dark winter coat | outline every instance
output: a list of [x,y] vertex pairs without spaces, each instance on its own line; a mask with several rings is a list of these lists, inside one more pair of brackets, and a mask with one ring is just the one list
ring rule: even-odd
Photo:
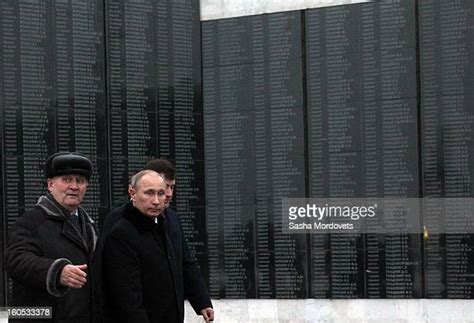
[[182,322],[184,318],[184,298],[188,299],[198,315],[202,309],[212,306],[206,287],[196,263],[195,259],[191,256],[186,243],[179,218],[173,211],[166,209],[164,220],[157,224],[151,218],[144,215],[129,203],[118,209],[114,210],[118,221],[109,232],[104,244],[103,255],[102,274],[107,303],[106,317],[112,317],[113,322]]
[[82,208],[79,208],[80,228],[75,226],[71,221],[66,219],[67,211],[58,204],[51,195],[40,197],[37,204],[32,210],[26,212],[16,222],[9,235],[9,242],[5,254],[5,264],[7,272],[13,280],[12,299],[8,306],[43,306],[52,308],[54,322],[91,322],[92,285],[90,274],[87,278],[87,283],[80,289],[69,288],[59,284],[59,278],[63,267],[68,264],[88,264],[88,273],[90,268],[90,264],[97,238],[93,221]]

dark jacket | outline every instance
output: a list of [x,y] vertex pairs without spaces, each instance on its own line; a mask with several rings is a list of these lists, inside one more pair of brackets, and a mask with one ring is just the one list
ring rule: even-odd
[[40,197],[36,206],[21,216],[17,221],[10,232],[8,246],[5,253],[5,264],[7,272],[13,280],[12,299],[8,306],[38,306],[52,307],[53,322],[91,322],[92,283],[90,277],[85,285],[80,289],[72,289],[59,284],[59,278],[63,267],[68,264],[88,264],[88,270],[97,239],[93,221],[82,208],[79,208],[80,228],[75,226],[72,222],[66,219],[67,211],[58,204],[51,195]]
[[116,203],[111,207],[111,211],[108,213],[100,230],[100,235],[101,239],[99,239],[98,244],[105,242],[105,238],[108,236],[114,225],[118,223],[120,219],[124,217],[127,204],[130,204],[130,198],[126,198],[117,203]]
[[196,263],[195,259],[191,256],[184,238],[180,221],[177,215],[172,210],[166,209],[162,226],[154,223],[152,219],[142,214],[129,203],[113,211],[118,221],[104,238],[102,264],[102,274],[106,299],[106,317],[112,317],[112,321],[133,322],[182,322],[184,318],[184,298],[187,297],[198,315],[202,309],[212,306],[206,287]]

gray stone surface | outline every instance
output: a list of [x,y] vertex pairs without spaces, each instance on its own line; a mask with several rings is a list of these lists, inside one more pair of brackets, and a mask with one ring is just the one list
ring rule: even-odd
[[[238,300],[222,299],[213,301],[216,316],[215,323],[223,322],[228,323],[270,322],[275,323],[303,322],[307,323],[334,322],[368,323],[377,322],[439,322],[474,323],[474,308],[472,300],[437,299],[415,299],[411,300],[385,299],[370,300],[366,299],[344,300],[311,299],[293,300],[257,300],[253,299],[245,300]],[[190,305],[186,302],[186,312],[185,323],[203,322],[201,317],[196,316]]]
[[234,17],[286,11],[299,10],[303,9],[356,3],[365,2],[370,2],[373,0],[293,0],[289,1],[275,0],[200,0],[201,16],[201,20],[209,20]]

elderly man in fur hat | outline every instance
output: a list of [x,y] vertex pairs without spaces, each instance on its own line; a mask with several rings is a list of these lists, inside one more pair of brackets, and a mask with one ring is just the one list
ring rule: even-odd
[[50,156],[45,163],[45,174],[48,192],[45,196],[41,196],[34,208],[24,213],[17,221],[10,232],[8,246],[5,253],[5,263],[8,274],[13,280],[13,294],[8,306],[39,307],[51,307],[53,322],[91,322],[92,286],[88,267],[95,247],[96,237],[96,230],[93,222],[81,205],[92,173],[92,162],[80,153],[57,153]]

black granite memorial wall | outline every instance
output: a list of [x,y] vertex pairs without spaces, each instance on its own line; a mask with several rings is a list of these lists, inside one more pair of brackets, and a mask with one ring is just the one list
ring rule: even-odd
[[[472,106],[474,89],[474,58],[474,19],[473,15],[474,4],[468,1],[444,1],[420,1],[419,6],[420,32],[420,105],[423,130],[422,135],[422,146],[424,195],[434,197],[472,197],[474,193],[472,164],[474,160],[473,140],[474,110]],[[433,212],[431,216],[425,217],[424,221],[433,231],[431,238],[425,242],[425,287],[426,297],[441,298],[474,298],[474,255],[472,250],[474,246],[474,237],[473,233],[459,234],[439,234],[439,227],[446,226],[456,232],[464,232],[463,227],[466,223],[450,221],[449,217],[444,218]]]
[[[199,22],[199,2],[194,0],[86,0],[2,0],[0,10],[0,159],[1,197],[0,246],[3,250],[12,223],[44,193],[42,166],[46,157],[55,151],[77,150],[90,157],[96,168],[84,204],[99,225],[112,205],[125,197],[129,175],[154,156],[168,158],[177,164],[177,187],[174,205],[182,219],[184,231],[209,284],[212,298],[473,298],[473,234],[445,234],[438,230],[449,221],[433,212],[419,215],[419,222],[427,228],[428,234],[385,235],[381,234],[287,234],[282,231],[281,200],[288,197],[472,197],[474,184],[471,177],[473,113],[470,104],[473,94],[473,5],[466,1],[433,0],[413,1],[395,0]],[[2,290],[0,304],[7,304],[8,280],[1,266]]]
[[[88,189],[88,199],[83,203],[95,220],[105,215],[109,206],[108,196],[106,115],[104,71],[103,10],[102,1],[84,1],[80,3],[73,1],[5,1],[1,2],[0,18],[2,86],[2,185],[3,189],[2,200],[2,242],[7,241],[9,229],[19,215],[33,206],[45,190],[42,166],[47,156],[56,151],[79,151],[88,156],[95,165],[96,171]],[[2,282],[8,285],[4,276]],[[5,303],[4,293],[1,303]]]
[[[175,206],[180,215],[192,250],[197,256],[203,270],[207,273],[206,239],[203,184],[204,169],[202,120],[199,2],[186,0],[140,1],[90,0],[84,1],[62,0],[2,0],[0,10],[0,57],[1,113],[2,129],[0,133],[2,193],[1,248],[8,239],[8,230],[22,213],[34,205],[38,197],[44,193],[43,164],[47,156],[56,151],[80,151],[91,159],[96,167],[83,205],[100,225],[112,204],[122,201],[126,195],[129,175],[143,167],[146,161],[159,156],[176,162],[179,185],[176,192]],[[8,281],[1,264],[2,286],[0,304],[6,304]]]
[[[306,69],[308,77],[308,101],[309,197],[417,197],[419,192],[416,90],[415,2],[382,2],[357,6],[342,6],[320,10],[306,11]],[[313,279],[315,295],[328,294],[335,298],[360,297],[378,298],[383,297],[401,298],[422,297],[422,266],[421,242],[418,236],[386,236],[370,234],[353,236],[332,235],[328,236],[312,235],[312,252],[316,253],[313,259]],[[326,288],[321,289],[319,274],[323,269],[321,259],[321,254],[328,255],[330,264],[328,275],[331,285],[331,292]]]
[[301,12],[292,12],[203,23],[203,58],[205,165],[206,173],[206,202],[208,226],[210,289],[214,297],[243,298],[301,298],[308,297],[306,286],[308,282],[306,257],[308,253],[305,235],[293,236],[282,233],[281,216],[281,197],[299,197],[305,195],[304,178],[304,127],[303,106],[301,30]]
[[424,241],[422,234],[286,235],[281,233],[281,197],[471,197],[472,183],[469,176],[471,116],[468,105],[472,22],[469,5],[462,2],[375,1],[371,3],[202,22],[203,79],[206,197],[211,294],[215,297],[240,298],[393,298],[450,297],[471,298],[472,235],[436,235],[436,219],[430,214],[418,214],[416,221],[428,229]]
[[158,157],[167,158],[176,163],[178,183],[176,190],[175,207],[180,215],[192,251],[197,254],[202,268],[207,268],[204,199],[204,158],[203,153],[201,80],[199,2],[187,0],[175,1],[160,1],[150,0],[138,1],[108,0],[105,7],[106,27],[106,53],[107,67],[108,113],[110,176],[110,201],[122,200],[126,194],[129,175],[142,167],[147,160]]

